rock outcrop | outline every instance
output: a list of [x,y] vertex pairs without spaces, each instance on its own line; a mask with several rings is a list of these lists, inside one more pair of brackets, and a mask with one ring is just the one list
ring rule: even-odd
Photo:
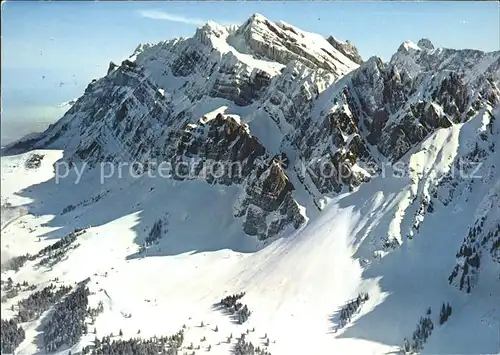
[[332,36],[328,36],[327,40],[332,46],[343,54],[348,58],[354,62],[361,65],[363,63],[363,59],[362,58],[359,54],[357,47],[348,41],[343,41],[339,40]]

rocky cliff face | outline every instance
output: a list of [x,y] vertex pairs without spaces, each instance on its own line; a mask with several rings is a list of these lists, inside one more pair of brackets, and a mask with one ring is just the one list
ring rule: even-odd
[[379,151],[393,161],[398,161],[412,146],[421,141],[436,129],[465,121],[483,108],[494,107],[499,104],[498,78],[499,72],[500,52],[488,53],[466,50],[460,51],[445,49],[434,49],[432,43],[425,38],[418,42],[422,48],[412,43],[404,42],[388,64],[373,57],[352,74],[351,87],[358,99],[358,108],[365,127],[369,132],[370,143],[376,145]]
[[[435,48],[428,39],[403,43],[388,63],[375,56],[363,62],[353,44],[306,32],[283,22],[273,22],[256,13],[238,28],[209,23],[197,29],[193,37],[138,46],[131,57],[119,65],[111,63],[106,76],[89,84],[84,94],[61,119],[40,136],[10,147],[60,148],[65,150],[65,160],[96,165],[100,162],[163,160],[175,164],[190,162],[191,178],[204,178],[208,183],[241,186],[243,193],[235,205],[235,215],[242,218],[242,227],[245,232],[263,239],[276,235],[288,226],[297,228],[307,220],[302,206],[308,202],[295,194],[296,184],[302,184],[315,203],[324,195],[354,189],[377,174],[382,163],[399,161],[408,151],[440,128],[461,124],[483,111],[492,115],[500,100],[500,52],[486,53],[478,51]],[[221,168],[221,174],[201,174],[214,164]],[[276,156],[287,156],[286,167]],[[242,173],[233,174],[237,163]]]
[[[251,135],[248,126],[242,123],[237,117],[225,116],[219,113],[213,118],[204,116],[197,124],[188,124],[177,146],[177,153],[173,160],[174,165],[185,163],[184,173],[191,178],[202,178],[213,184],[219,183],[227,185],[236,184],[241,184],[245,187],[242,195],[235,205],[235,217],[243,217],[243,230],[250,235],[255,235],[263,240],[276,235],[289,225],[298,228],[304,223],[305,219],[292,195],[294,188],[280,162],[276,157],[270,157],[265,148],[256,138]],[[193,170],[194,174],[188,174],[187,167]]]
[[291,61],[296,60],[311,68],[322,68],[330,71],[338,76],[346,75],[353,67],[353,61],[347,57],[340,51],[334,47],[326,40],[320,36],[303,31],[282,21],[274,23],[270,21],[260,14],[255,14],[233,33],[228,39],[228,42],[235,48],[241,52],[248,53],[258,57],[263,57],[285,65]]
[[257,162],[263,162],[267,155],[265,147],[254,137],[250,133],[247,125],[241,123],[239,118],[223,115],[219,112],[213,119],[205,116],[195,124],[189,124],[177,144],[177,153],[174,161],[182,161],[188,159],[196,159],[196,164],[194,168],[200,175],[207,165],[222,162],[226,164],[217,171],[210,169],[205,169],[208,174],[207,179],[212,182],[225,184],[240,183],[255,169]]
[[305,223],[305,219],[297,203],[293,198],[292,192],[295,188],[284,171],[279,161],[273,158],[270,162],[256,169],[247,181],[246,185],[245,194],[241,201],[236,205],[236,217],[244,215],[245,219],[243,226],[245,232],[250,235],[257,235],[261,239],[266,239],[275,235],[289,225],[296,229]]
[[327,40],[332,46],[354,62],[361,65],[363,63],[363,59],[362,58],[359,54],[358,50],[353,44],[348,41],[343,41],[339,40],[332,36],[328,36]]

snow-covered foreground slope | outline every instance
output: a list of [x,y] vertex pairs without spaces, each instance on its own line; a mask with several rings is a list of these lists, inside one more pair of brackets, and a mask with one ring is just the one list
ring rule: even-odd
[[[203,336],[207,337],[206,345],[211,344],[215,353],[230,354],[230,344],[216,345],[232,333],[236,336],[250,328],[257,329],[251,337],[257,343],[266,332],[275,342],[269,348],[287,354],[301,346],[305,353],[311,346],[308,341],[293,345],[287,340],[290,335],[302,336],[304,324],[309,324],[319,352],[326,346],[354,346],[350,340],[332,342],[329,315],[361,285],[361,267],[351,258],[348,237],[356,219],[349,210],[341,211],[332,207],[338,223],[331,225],[329,213],[297,233],[274,243],[261,250],[234,226],[231,208],[224,208],[236,190],[229,188],[212,189],[208,184],[198,181],[175,183],[163,180],[111,181],[111,191],[90,209],[73,212],[60,216],[61,209],[68,203],[84,197],[98,184],[97,176],[87,176],[71,197],[64,191],[71,186],[56,185],[53,180],[29,187],[25,179],[21,187],[30,188],[21,193],[35,198],[27,207],[33,212],[51,212],[52,220],[26,215],[3,231],[2,248],[14,255],[27,252],[33,253],[50,243],[54,236],[60,236],[77,227],[88,227],[87,232],[79,240],[80,246],[51,269],[43,273],[27,265],[14,275],[10,271],[3,276],[42,285],[55,278],[70,284],[91,276],[91,291],[96,291],[95,302],[102,298],[106,308],[95,324],[99,336],[123,331],[124,337],[136,335],[138,328],[144,337],[172,333],[187,324],[187,340],[197,344]],[[211,308],[224,295],[246,291],[245,301],[253,312],[250,320],[243,325],[233,325],[228,317]],[[168,232],[159,245],[145,255],[136,258],[138,236],[159,217],[168,212]],[[12,169],[4,174],[4,186],[21,175],[30,175],[23,167],[24,156],[2,158],[3,170]],[[27,340],[17,348],[20,353],[32,354],[35,350],[32,338],[37,332],[27,327]],[[60,152],[44,152],[43,167],[48,167],[60,157]],[[16,197],[14,191],[2,191],[2,196],[14,204]],[[2,310],[7,314],[15,299],[4,304]],[[217,334],[209,330],[216,325],[220,328]],[[83,345],[95,337],[89,337],[81,341]],[[40,219],[45,220],[46,227],[40,227]],[[207,328],[196,328],[203,321]],[[36,174],[32,173],[33,182],[37,183]],[[132,317],[127,319],[122,315],[130,313]],[[134,191],[128,197],[124,191]],[[32,228],[32,233],[23,232]]]

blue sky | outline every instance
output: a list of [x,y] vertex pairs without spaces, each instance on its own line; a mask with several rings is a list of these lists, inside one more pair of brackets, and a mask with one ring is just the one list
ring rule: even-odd
[[2,2],[2,120],[55,120],[64,112],[57,108],[58,104],[81,95],[90,80],[104,75],[110,60],[118,61],[129,55],[140,42],[155,42],[179,36],[191,36],[199,24],[211,19],[223,24],[244,22],[252,13],[258,12],[272,20],[283,20],[305,30],[352,41],[365,59],[377,54],[387,61],[405,39],[416,40],[427,36],[438,46],[457,48],[474,48],[488,51],[499,50],[499,6],[497,2],[286,2],[271,1],[267,2],[94,2],[70,1],[38,2]]

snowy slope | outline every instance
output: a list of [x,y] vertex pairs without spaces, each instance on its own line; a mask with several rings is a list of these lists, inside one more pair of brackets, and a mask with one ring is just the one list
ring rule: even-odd
[[[263,249],[242,234],[232,218],[230,201],[237,191],[227,187],[215,189],[202,182],[172,182],[161,180],[112,181],[101,189],[111,191],[91,207],[81,208],[61,216],[60,212],[66,204],[75,202],[95,192],[98,176],[88,175],[79,185],[78,194],[66,195],[70,186],[57,186],[50,180],[20,193],[34,201],[28,205],[29,213],[2,231],[2,248],[15,255],[26,252],[34,252],[75,227],[89,227],[86,234],[78,239],[80,245],[68,258],[42,273],[28,264],[16,273],[8,270],[3,277],[13,277],[16,282],[27,280],[41,286],[55,278],[70,284],[90,276],[93,305],[102,300],[106,308],[95,324],[99,336],[123,331],[124,337],[134,336],[139,328],[143,337],[173,333],[186,324],[186,343],[199,344],[203,336],[216,354],[229,354],[230,345],[216,345],[231,334],[235,336],[255,327],[249,338],[257,345],[266,332],[273,341],[267,349],[274,354],[328,353],[332,351],[381,354],[397,349],[413,330],[419,317],[430,307],[437,313],[442,301],[452,302],[454,313],[444,329],[439,328],[429,343],[429,352],[493,353],[497,350],[498,312],[497,297],[500,285],[487,276],[469,298],[448,285],[446,279],[454,263],[454,250],[461,244],[463,227],[467,225],[468,209],[458,212],[442,207],[428,217],[418,236],[404,241],[403,246],[379,261],[368,256],[369,241],[377,240],[372,232],[363,237],[363,230],[373,227],[390,230],[398,218],[388,206],[397,206],[397,211],[406,211],[404,202],[407,198],[403,191],[416,188],[411,179],[377,179],[355,191],[332,200],[322,214],[297,232],[274,242]],[[232,324],[228,318],[210,307],[224,295],[241,291],[247,292],[244,300],[253,312],[248,322],[243,325]],[[345,330],[334,333],[335,323],[329,319],[343,303],[361,291],[370,293],[370,299]],[[156,219],[168,211],[169,231],[159,243],[137,259],[137,244]],[[410,157],[418,175],[431,165],[444,167],[450,162],[445,153],[443,161],[429,156],[415,163],[420,151]],[[19,180],[20,174],[28,175],[21,165],[5,176],[4,186],[13,186],[10,179]],[[465,221],[447,229],[446,235],[436,226],[449,217]],[[19,354],[30,354],[35,351],[30,340],[18,347]],[[60,152],[48,152],[43,166],[49,166],[60,157]],[[86,336],[73,348],[74,352],[93,341],[94,335]],[[350,256],[360,254],[372,261],[364,266]],[[36,323],[27,327],[27,337],[36,335]],[[17,204],[25,201],[16,201],[8,191],[2,191],[2,196]],[[451,130],[437,134],[437,140],[456,134]],[[208,201],[219,208],[208,210],[198,201]],[[462,337],[461,346],[447,340],[458,334]],[[1,306],[6,315],[15,298]],[[464,332],[459,322],[465,327],[473,326],[475,333]],[[452,139],[447,150],[457,148]],[[3,158],[2,162],[13,166],[13,162]],[[34,217],[43,210],[44,217]],[[209,330],[217,325],[219,332]],[[203,321],[206,327],[196,327]]]
[[[26,332],[23,341],[16,345],[16,354],[92,352],[109,335],[116,342],[138,337],[144,342],[184,330],[180,354],[236,354],[239,335],[272,354],[386,354],[403,352],[406,339],[414,344],[414,333],[422,316],[433,321],[432,332],[413,349],[415,353],[498,353],[500,349],[499,167],[500,121],[500,52],[488,53],[467,50],[435,49],[430,41],[404,42],[388,64],[374,57],[359,65],[353,45],[309,33],[282,22],[273,23],[257,13],[237,28],[209,23],[199,28],[193,37],[140,45],[129,59],[118,65],[111,63],[107,76],[90,83],[84,95],[75,102],[64,116],[45,132],[7,147],[2,157],[2,319],[19,319],[24,303],[20,302],[51,284],[74,286],[65,297],[40,306],[44,310],[19,324]],[[195,161],[195,175],[163,177],[126,173],[101,179],[100,163],[149,163],[160,160],[175,164]],[[245,292],[240,301],[252,312],[241,325],[215,306],[223,297]],[[78,282],[88,278],[89,295],[61,313],[72,314],[57,326],[59,336],[46,338],[64,300],[72,300]],[[203,168],[219,164],[225,169],[235,163],[242,165],[242,174],[202,175]],[[61,162],[75,164],[67,178],[57,179],[55,170]],[[370,297],[354,310],[344,306],[366,292]],[[451,304],[452,314],[440,325],[442,302]],[[100,311],[91,311],[75,311],[82,304]],[[325,163],[334,168],[325,174]]]

